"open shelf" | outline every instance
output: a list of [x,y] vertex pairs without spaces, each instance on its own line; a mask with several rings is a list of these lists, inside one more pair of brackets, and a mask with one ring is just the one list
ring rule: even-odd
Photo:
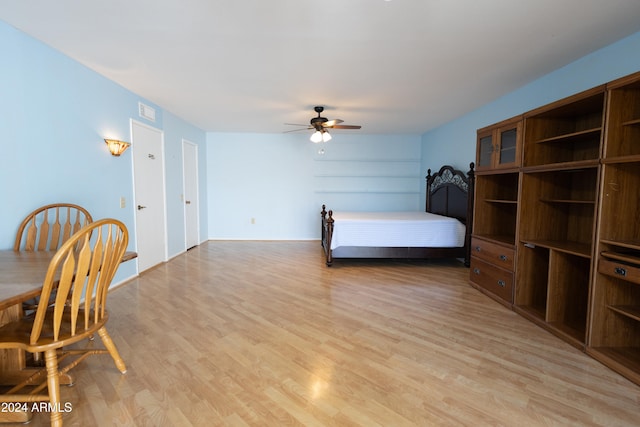
[[543,165],[539,165],[523,167],[522,171],[526,173],[543,171],[558,170],[573,170],[587,168],[597,168],[601,162],[597,159],[586,159],[588,160],[564,161],[560,162],[548,163]]
[[483,174],[476,176],[475,191],[475,202],[476,208],[474,218],[474,235],[485,236],[491,240],[493,236],[499,236],[496,241],[503,243],[515,244],[516,224],[517,216],[519,175],[516,171],[509,173]]
[[497,199],[484,199],[484,201],[488,203],[505,204],[517,204],[517,200],[513,200]]
[[640,306],[608,306],[609,309],[634,320],[640,322]]
[[635,155],[620,156],[614,157],[609,157],[605,159],[601,159],[603,164],[628,163],[640,163],[640,154]]
[[545,247],[520,243],[517,249],[516,284],[514,303],[516,306],[530,314],[544,320],[547,306],[549,270],[549,260],[550,250]]
[[540,201],[546,203],[570,204],[584,204],[595,205],[596,202],[593,200],[581,200],[559,199],[549,199],[541,198]]
[[558,322],[548,322],[549,328],[558,335],[563,338],[571,344],[577,347],[583,347],[585,340],[585,331],[584,326],[580,325],[573,327],[570,325]]
[[516,287],[514,304],[520,312],[574,345],[583,346],[586,339],[586,332],[591,259],[586,252],[588,245],[546,241],[521,243],[518,252],[518,264],[516,270]]
[[569,163],[579,161],[596,160],[600,158],[604,119],[605,95],[604,86],[565,99],[525,114],[525,125],[523,167]]
[[516,304],[514,308],[518,312],[531,320],[535,321],[539,324],[543,324],[545,317],[545,311],[544,307],[540,306],[528,305],[520,305]]
[[636,239],[626,240],[615,240],[601,239],[600,241],[605,244],[606,244],[623,248],[627,248],[632,250],[636,250],[640,251],[640,240]]
[[587,168],[585,169],[575,169],[528,172],[523,174],[522,179],[519,237],[521,241],[585,257],[591,257],[596,210],[598,168]]
[[532,142],[536,144],[544,143],[563,142],[579,142],[584,141],[588,143],[589,142],[595,138],[593,137],[599,138],[602,130],[601,126],[595,128],[583,130],[576,132],[572,132],[538,140]]
[[591,258],[591,245],[587,243],[562,240],[528,240],[523,243],[527,247],[535,247],[537,246],[565,253],[583,258]]
[[607,159],[616,157],[635,156],[640,155],[640,81],[637,79],[632,79],[628,81],[620,81],[620,85],[614,83],[609,93],[608,107],[607,126],[608,137],[605,146],[603,158]]
[[640,164],[636,163],[616,163],[614,164],[604,164],[603,169],[603,183],[601,203],[600,238],[601,242],[611,245],[629,249],[640,250],[640,225],[637,219],[640,202]]
[[635,119],[627,121],[621,123],[622,126],[640,126],[640,118],[636,119]]
[[614,252],[606,251],[601,252],[601,256],[608,259],[616,260],[635,265],[640,266],[640,256],[636,253]]

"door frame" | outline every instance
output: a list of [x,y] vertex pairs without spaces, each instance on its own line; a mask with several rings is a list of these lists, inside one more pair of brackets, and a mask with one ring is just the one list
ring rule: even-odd
[[[163,253],[161,262],[166,262],[168,259],[168,235],[167,212],[166,176],[165,153],[165,146],[164,131],[160,129],[134,119],[130,119],[130,131],[131,139],[133,179],[133,202],[132,204],[135,228],[135,242],[136,248],[139,248],[139,237],[138,216],[136,210],[138,196],[136,193],[136,176],[135,157],[133,153],[136,149],[134,137],[134,126],[138,126],[154,132],[158,133],[160,137],[160,151],[162,158],[162,165],[161,169],[162,175],[162,193],[163,229],[164,234],[163,243]],[[137,259],[138,274],[141,272],[140,266]],[[152,268],[156,265],[145,268],[145,270]]]
[[[183,204],[184,226],[184,233],[185,237],[184,241],[186,250],[201,243],[200,236],[200,217],[199,213],[200,209],[199,196],[199,167],[198,163],[199,159],[199,148],[197,144],[183,138],[182,141],[182,153],[183,175]],[[185,163],[186,158],[185,153],[185,147],[186,145],[194,147],[195,162],[194,160],[195,170],[195,188],[193,189],[195,196],[195,201],[191,200],[191,204],[195,204],[196,221],[195,225],[196,235],[196,244],[190,246],[189,240],[187,223],[188,219],[187,212],[187,169]]]

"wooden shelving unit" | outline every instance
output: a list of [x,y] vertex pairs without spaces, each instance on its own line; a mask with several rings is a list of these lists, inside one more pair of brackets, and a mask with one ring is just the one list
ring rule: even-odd
[[477,165],[475,191],[475,210],[471,252],[470,282],[475,287],[500,302],[510,307],[513,301],[513,283],[514,279],[516,230],[518,206],[519,168],[521,164],[522,140],[522,117],[518,116],[479,130],[477,138]]
[[640,385],[640,223],[638,216],[640,201],[640,73],[609,83],[606,138],[604,146],[601,203],[596,254],[598,262],[595,272],[592,291],[591,326],[587,347],[587,353]]
[[472,285],[510,307],[515,311],[573,345],[640,385],[640,72],[524,113],[516,134],[515,160],[507,164],[500,164],[500,145],[495,142],[509,120],[478,130],[477,149],[478,168],[476,186],[470,281]]
[[593,246],[596,224],[601,152],[605,103],[605,87],[598,87],[525,114],[525,128],[519,223],[514,310],[579,348],[584,348],[587,336],[589,297],[593,259]]

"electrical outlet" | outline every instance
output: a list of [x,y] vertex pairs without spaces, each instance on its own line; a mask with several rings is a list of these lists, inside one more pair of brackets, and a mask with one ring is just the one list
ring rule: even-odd
[[126,206],[126,201],[125,197],[121,197],[120,200],[120,208],[125,208]]

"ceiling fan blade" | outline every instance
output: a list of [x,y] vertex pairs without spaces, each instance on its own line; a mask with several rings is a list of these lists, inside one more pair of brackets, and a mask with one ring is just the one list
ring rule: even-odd
[[359,125],[336,125],[331,127],[334,129],[361,129],[361,126]]
[[301,131],[305,131],[309,129],[314,129],[310,127],[306,127],[308,128],[292,129],[294,130],[283,131],[283,133],[297,132]]
[[288,123],[284,123],[284,125],[299,126],[309,127],[309,124],[300,124]]
[[323,123],[323,127],[334,127],[336,124],[343,123],[343,120],[337,119],[333,119],[335,120],[330,120],[326,122]]

